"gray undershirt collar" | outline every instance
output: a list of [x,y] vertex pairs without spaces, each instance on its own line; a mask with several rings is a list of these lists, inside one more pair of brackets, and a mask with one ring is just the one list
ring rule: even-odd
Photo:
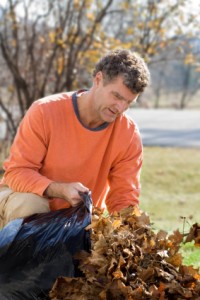
[[[87,126],[85,126],[82,122],[80,118],[78,107],[77,100],[77,95],[80,91],[76,92],[75,91],[72,95],[72,101],[75,113],[79,121],[83,127],[89,130],[94,131],[99,131],[104,129],[108,127],[109,123],[106,122],[99,126],[95,128],[91,128]],[[81,92],[83,91],[82,89]]]

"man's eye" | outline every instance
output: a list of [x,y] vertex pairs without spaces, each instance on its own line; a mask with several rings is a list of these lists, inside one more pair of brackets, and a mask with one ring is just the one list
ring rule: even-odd
[[119,100],[123,100],[119,95],[115,95],[115,98]]

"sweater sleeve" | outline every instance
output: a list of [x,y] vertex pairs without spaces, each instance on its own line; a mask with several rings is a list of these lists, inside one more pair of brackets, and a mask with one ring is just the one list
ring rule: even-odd
[[45,157],[48,145],[48,141],[43,119],[43,115],[39,101],[35,101],[27,112],[18,129],[16,136],[12,145],[9,158],[5,161],[4,166],[5,173],[4,174],[3,183],[7,184],[11,189],[17,192],[30,192],[35,193],[42,196],[44,191],[47,187],[47,186],[53,181],[43,176],[39,172],[42,166],[42,162]]
[[119,158],[115,162],[112,167],[110,171],[109,180],[109,185],[110,189],[106,199],[106,204],[107,208],[110,213],[117,212],[131,205],[139,205],[140,183],[140,173],[142,164],[143,156],[143,152],[141,138],[139,132],[136,130],[133,134],[132,140],[130,142],[129,146],[121,153]]

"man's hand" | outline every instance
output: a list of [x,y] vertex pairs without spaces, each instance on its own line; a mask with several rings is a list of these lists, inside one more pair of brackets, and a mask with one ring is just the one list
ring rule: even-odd
[[89,189],[83,185],[79,182],[65,183],[52,182],[47,188],[44,193],[45,196],[50,197],[60,198],[64,199],[68,202],[69,202],[72,207],[74,207],[78,205],[82,200],[82,198],[79,192],[84,192],[82,193],[89,192]]

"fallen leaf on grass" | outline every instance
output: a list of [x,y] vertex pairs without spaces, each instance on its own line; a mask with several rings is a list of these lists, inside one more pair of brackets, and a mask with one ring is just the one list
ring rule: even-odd
[[195,223],[191,228],[189,234],[188,234],[185,242],[190,242],[194,240],[195,244],[195,246],[200,247],[200,224]]

